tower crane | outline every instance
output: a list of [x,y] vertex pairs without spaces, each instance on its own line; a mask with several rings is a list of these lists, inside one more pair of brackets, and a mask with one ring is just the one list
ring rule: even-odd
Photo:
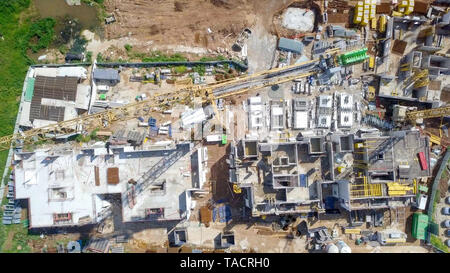
[[[317,73],[313,71],[301,74],[282,76],[282,74],[292,72],[305,66],[311,65],[319,60],[312,60],[289,66],[262,71],[254,74],[204,86],[189,86],[185,88],[174,91],[161,94],[155,94],[152,98],[122,106],[109,109],[93,114],[85,114],[73,119],[67,120],[41,127],[19,132],[11,135],[0,137],[0,151],[21,145],[30,144],[40,140],[53,138],[59,135],[65,135],[78,132],[92,130],[96,128],[108,128],[113,122],[128,120],[139,116],[148,114],[153,111],[158,110],[164,110],[170,107],[174,104],[180,103],[187,104],[191,103],[194,97],[201,97],[203,103],[215,103],[211,101],[216,99],[225,98],[257,89],[290,81],[299,78],[308,76]],[[235,85],[235,90],[228,92],[222,89]],[[213,108],[217,111],[216,107]]]

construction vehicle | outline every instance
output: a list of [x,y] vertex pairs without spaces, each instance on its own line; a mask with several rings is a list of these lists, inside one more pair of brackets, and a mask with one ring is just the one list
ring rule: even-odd
[[237,194],[238,194],[242,193],[242,189],[236,184],[233,184],[233,192]]
[[245,43],[245,40],[247,40],[251,34],[251,30],[246,28],[246,29],[243,30],[238,37],[235,43],[232,47],[233,50],[237,52],[242,50],[243,47]]

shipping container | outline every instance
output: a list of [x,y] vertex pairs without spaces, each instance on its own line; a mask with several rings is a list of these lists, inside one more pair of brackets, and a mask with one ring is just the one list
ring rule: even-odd
[[423,152],[419,152],[418,154],[420,163],[422,170],[427,170],[428,168],[425,156]]

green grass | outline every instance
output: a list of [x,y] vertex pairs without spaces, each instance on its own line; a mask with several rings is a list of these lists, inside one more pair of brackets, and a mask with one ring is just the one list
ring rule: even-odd
[[[4,185],[7,185],[9,181],[9,179],[11,172],[11,168],[9,168],[7,174],[4,179],[4,182],[3,180]],[[3,175],[3,174],[4,173],[0,174]]]
[[[28,68],[33,62],[27,55],[27,51],[37,52],[41,49],[48,47],[52,42],[54,38],[54,30],[55,20],[51,18],[46,18],[34,20],[28,17],[22,18],[20,16],[22,12],[27,11],[30,5],[30,0],[9,0],[0,2],[0,34],[3,38],[0,43],[0,136],[11,135],[13,132],[21,96],[23,83]],[[28,235],[28,229],[21,224],[4,226],[0,223],[0,252],[30,252],[29,241],[35,239],[36,235]],[[0,151],[0,175],[2,175],[5,167],[8,151]],[[12,232],[14,232],[14,236],[8,249],[4,249],[4,243]],[[6,198],[3,198],[2,203],[7,202]],[[3,213],[0,213],[0,222],[1,222]],[[16,248],[20,246],[20,251]]]
[[449,174],[446,168],[442,173],[441,175],[441,179],[443,179],[447,180],[449,178]]
[[25,27],[19,29],[19,33],[23,34],[23,36],[20,34],[22,45],[19,46],[23,49],[28,48],[30,49],[35,53],[41,49],[45,49],[51,44],[55,37],[54,32],[54,28],[56,23],[55,19],[51,18],[44,18],[33,22],[29,28]]
[[[24,79],[26,73],[30,64],[32,64],[32,60],[26,56],[26,52],[29,41],[26,36],[20,37],[30,29],[31,22],[27,21],[19,23],[19,14],[29,6],[31,0],[12,0],[10,1],[5,1],[0,4],[0,31],[3,36],[4,40],[0,40],[0,132],[0,136],[4,136],[13,133],[15,123]],[[0,174],[2,175],[5,167],[8,151],[0,151]]]
[[203,62],[216,61],[220,61],[227,60],[224,56],[220,55],[219,56],[211,57],[202,57],[199,61]]
[[441,239],[437,236],[431,233],[430,242],[433,246],[446,253],[450,253],[449,252],[448,248]]
[[165,55],[158,51],[155,51],[150,54],[151,55],[146,55],[146,56],[142,58],[142,62],[180,62],[187,61],[187,58],[182,55],[178,53],[176,53],[172,55]]

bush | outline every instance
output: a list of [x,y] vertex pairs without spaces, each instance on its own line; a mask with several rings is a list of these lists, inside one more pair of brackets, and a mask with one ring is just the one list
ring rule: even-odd
[[193,69],[193,71],[198,73],[200,76],[204,76],[206,71],[206,69],[204,65],[196,65]]
[[124,48],[125,48],[127,52],[130,52],[132,48],[132,46],[128,44],[125,44]]
[[178,66],[174,68],[175,73],[180,74],[182,74],[186,72],[187,71],[187,67],[185,66]]
[[85,51],[85,47],[88,41],[82,36],[81,35],[77,35],[74,40],[74,42],[70,50],[70,52],[76,54],[80,54],[84,52]]
[[96,58],[97,62],[102,63],[100,62],[104,62],[103,55],[102,57],[101,53],[98,53]]
[[81,135],[81,134],[77,136],[75,140],[80,143],[86,143],[90,141],[91,140],[91,136],[89,135]]
[[91,63],[92,63],[92,56],[93,52],[91,51],[87,51],[86,56],[86,62]]
[[35,53],[41,49],[47,48],[50,45],[54,38],[54,27],[56,23],[55,19],[51,18],[45,18],[37,21],[32,24],[29,30],[26,34],[25,38],[27,42],[27,47],[31,49]]

